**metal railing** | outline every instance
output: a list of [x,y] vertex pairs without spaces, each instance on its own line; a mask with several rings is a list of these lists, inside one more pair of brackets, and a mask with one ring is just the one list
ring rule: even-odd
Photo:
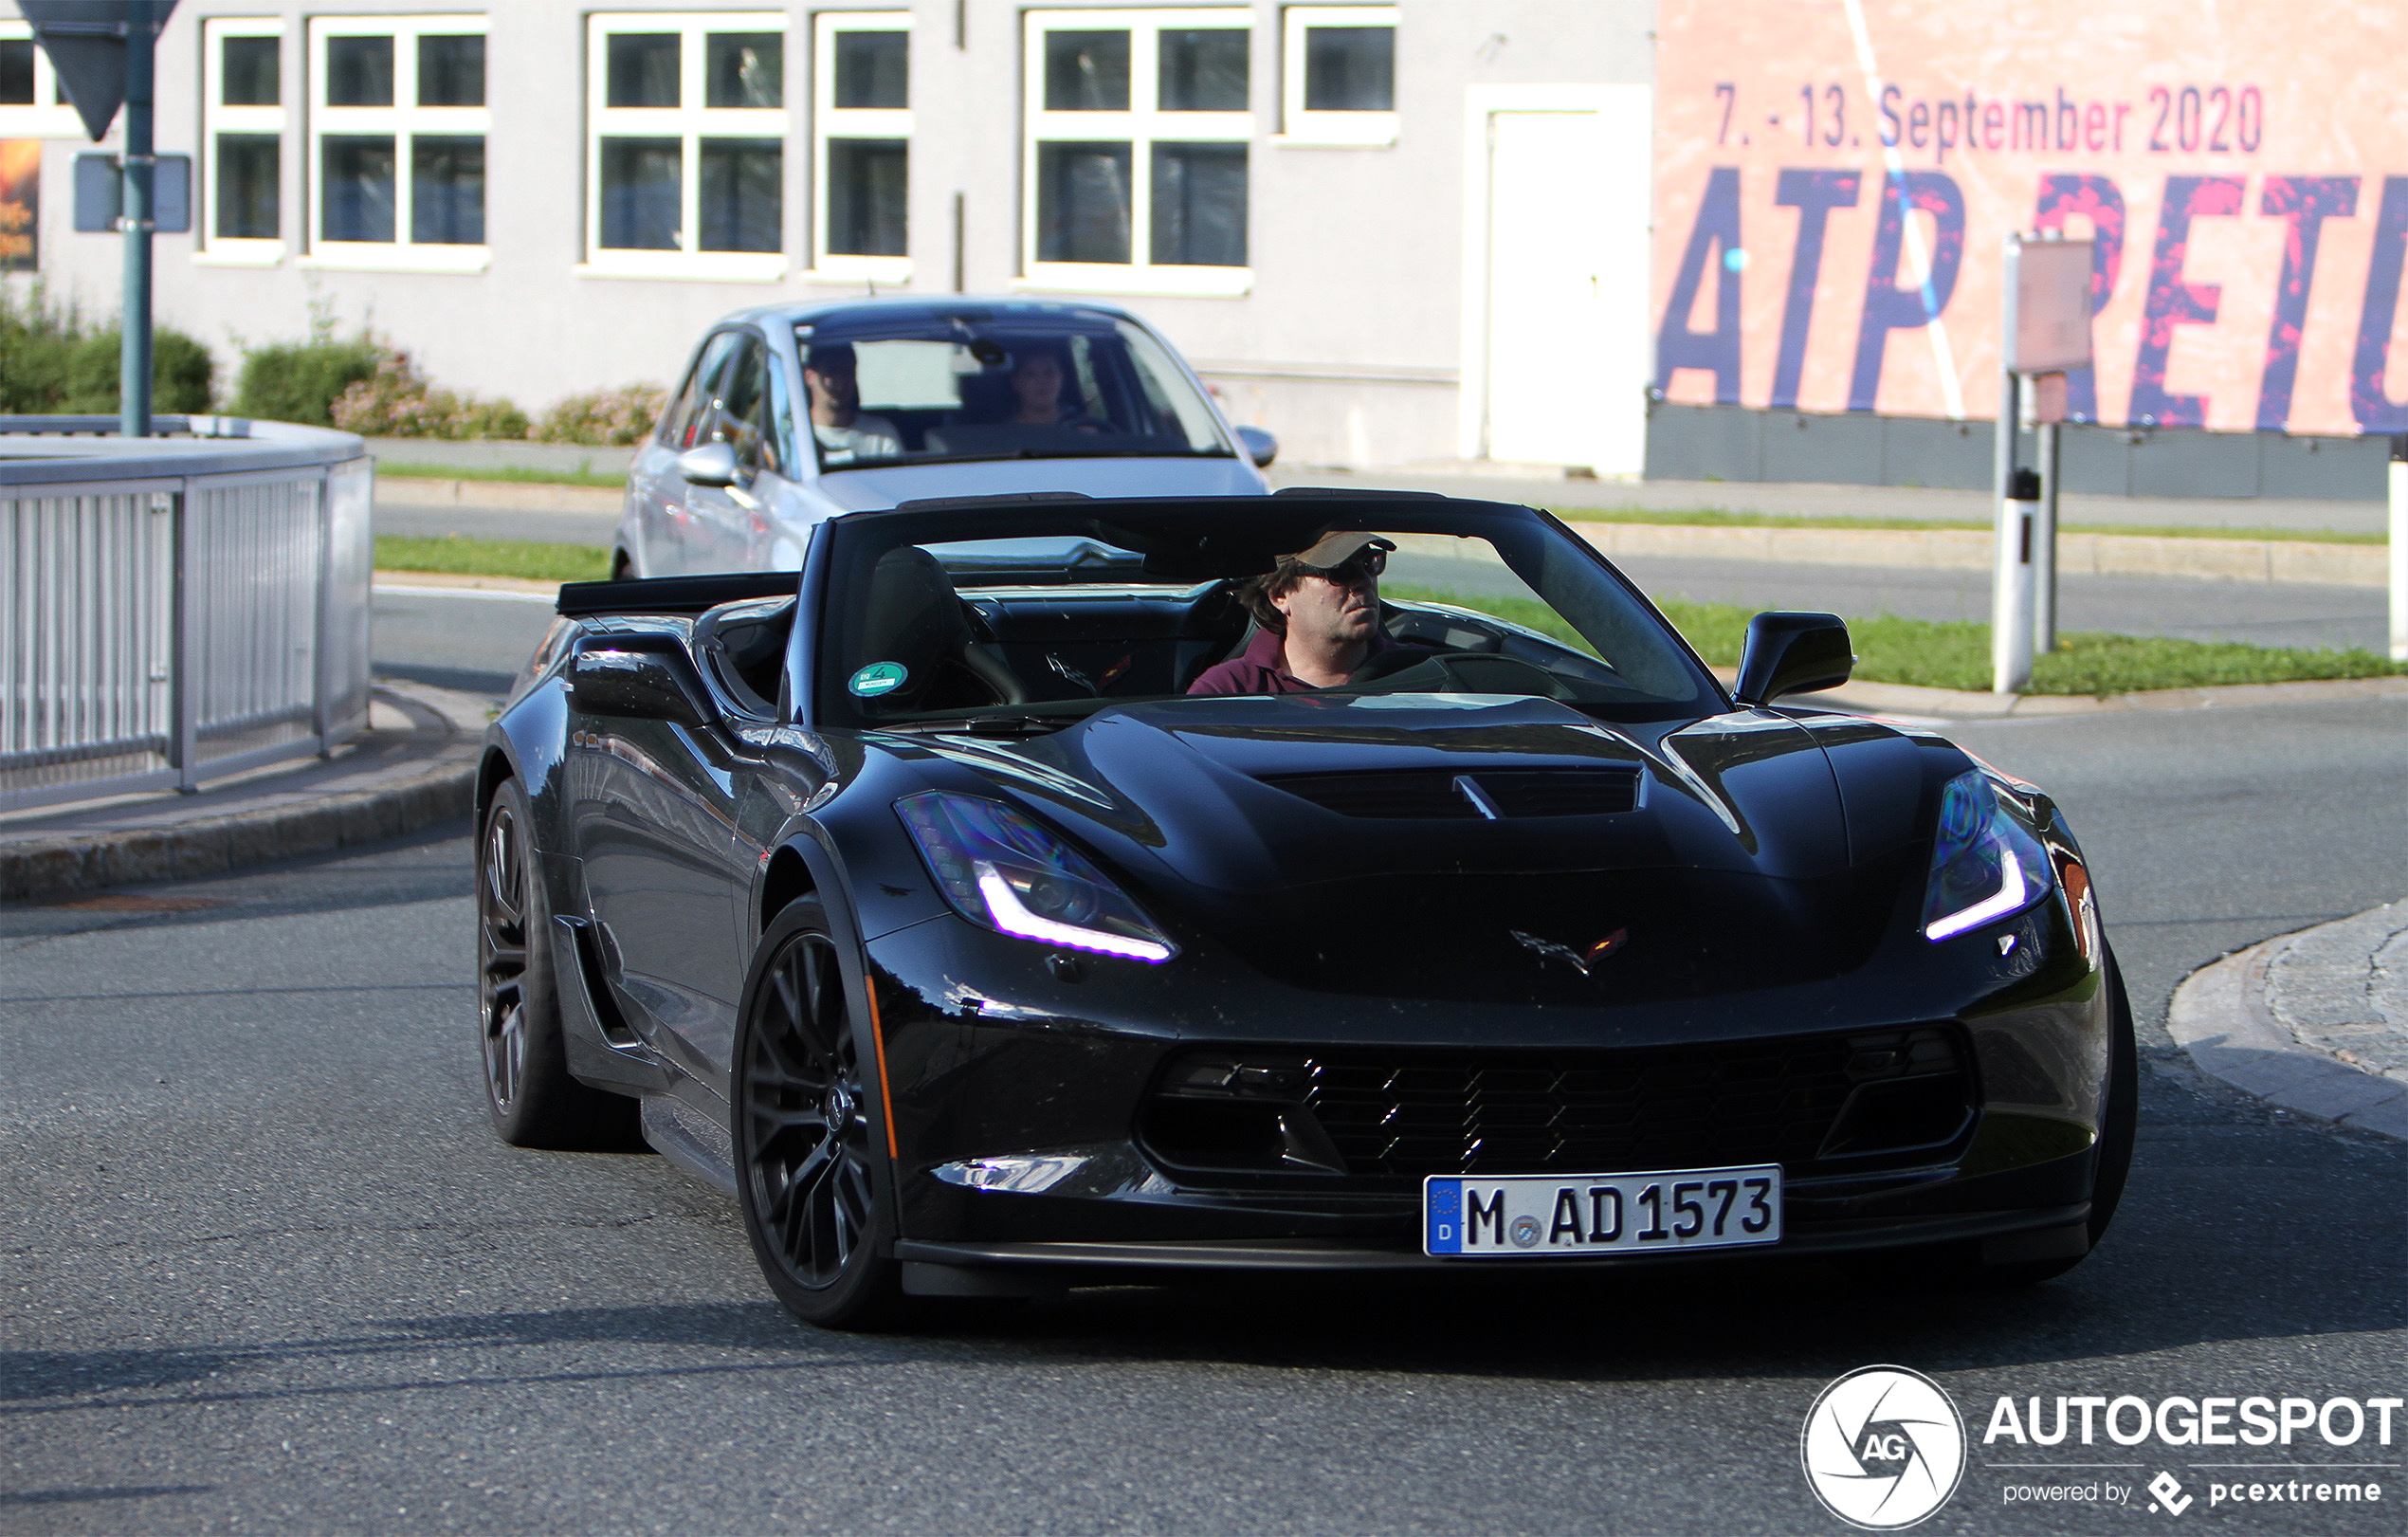
[[154,430],[210,435],[127,440],[100,435],[82,418],[0,418],[0,811],[197,784],[288,757],[326,753],[365,724],[368,707],[373,466],[356,435],[288,424],[165,415]]

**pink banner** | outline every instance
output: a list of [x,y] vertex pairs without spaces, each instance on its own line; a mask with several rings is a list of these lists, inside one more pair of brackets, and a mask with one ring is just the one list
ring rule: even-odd
[[2408,351],[2395,342],[2408,235],[2408,96],[2392,78],[2408,53],[2408,7],[2331,0],[2320,7],[2045,0],[1985,8],[1931,0],[1660,0],[1654,251],[1657,381],[1672,401],[1980,418],[1997,412],[2001,240],[2012,229],[2093,237],[2094,369],[2070,378],[2071,413],[2100,422],[2344,434],[2408,431]]

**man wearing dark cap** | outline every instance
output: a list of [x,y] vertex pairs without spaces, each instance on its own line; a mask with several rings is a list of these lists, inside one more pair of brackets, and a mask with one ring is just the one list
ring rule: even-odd
[[826,466],[848,464],[860,459],[891,458],[903,454],[901,435],[893,424],[883,416],[860,412],[856,351],[849,342],[817,343],[809,348],[803,370],[813,433]]
[[1188,690],[1192,694],[1244,695],[1288,693],[1340,686],[1349,681],[1370,657],[1397,648],[1380,628],[1377,582],[1394,542],[1367,532],[1330,533],[1301,553],[1280,557],[1271,571],[1244,584],[1239,595],[1261,627],[1241,655],[1206,670]]

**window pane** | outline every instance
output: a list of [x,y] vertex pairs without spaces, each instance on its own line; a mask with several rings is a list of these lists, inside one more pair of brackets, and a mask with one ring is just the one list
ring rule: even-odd
[[706,106],[713,108],[779,108],[782,104],[783,33],[715,33],[707,35],[705,59]]
[[601,215],[600,243],[603,247],[636,249],[677,249],[680,246],[682,186],[681,141],[675,138],[605,137],[600,142]]
[[328,136],[321,140],[323,194],[321,239],[392,244],[395,239],[395,155],[392,136]]
[[833,105],[840,109],[901,109],[908,107],[908,32],[882,30],[878,31],[839,31],[834,33]]
[[1132,152],[1129,143],[1041,142],[1038,146],[1038,259],[1042,261],[1125,264],[1131,262],[1131,192]]
[[278,105],[281,100],[280,60],[281,39],[274,37],[228,37],[222,43],[222,105]]
[[1305,27],[1304,109],[1314,111],[1394,111],[1394,27]]
[[480,107],[485,104],[485,38],[482,35],[426,35],[417,39],[418,105]]
[[675,33],[612,33],[608,38],[607,67],[607,104],[611,107],[677,107],[681,105],[680,72],[680,36]]
[[908,150],[906,140],[830,139],[827,142],[828,250],[834,254],[895,256],[908,255],[906,215]]
[[327,69],[326,101],[330,106],[390,106],[393,104],[393,39],[389,36],[356,37],[338,36],[327,39]]
[[773,252],[782,250],[782,140],[773,138],[702,138],[699,146],[701,250]]
[[419,136],[412,138],[412,241],[430,244],[481,245],[484,243],[485,138],[482,136]]
[[225,239],[274,239],[280,235],[280,140],[277,135],[217,135],[216,235]]
[[1249,105],[1249,31],[1237,27],[1199,30],[1165,30],[1159,35],[1159,111],[1245,111]]
[[750,467],[778,469],[779,460],[771,428],[771,402],[770,359],[764,343],[757,338],[747,338],[741,352],[730,364],[721,389],[721,400],[711,435],[728,443],[736,451],[739,462]]
[[1130,104],[1130,34],[1124,30],[1105,31],[1049,31],[1046,35],[1046,111],[1126,111]]
[[1154,264],[1242,266],[1247,264],[1248,146],[1242,143],[1158,143],[1153,146],[1151,258]]
[[36,45],[29,39],[0,40],[0,105],[31,105],[35,103],[34,69]]

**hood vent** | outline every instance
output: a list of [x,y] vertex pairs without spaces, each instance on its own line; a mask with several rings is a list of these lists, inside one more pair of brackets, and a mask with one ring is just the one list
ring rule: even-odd
[[1359,818],[1457,819],[1600,815],[1631,812],[1637,804],[1640,773],[1634,766],[1593,768],[1487,770],[1461,775],[1448,770],[1403,770],[1367,773],[1266,776],[1262,781],[1340,814]]

